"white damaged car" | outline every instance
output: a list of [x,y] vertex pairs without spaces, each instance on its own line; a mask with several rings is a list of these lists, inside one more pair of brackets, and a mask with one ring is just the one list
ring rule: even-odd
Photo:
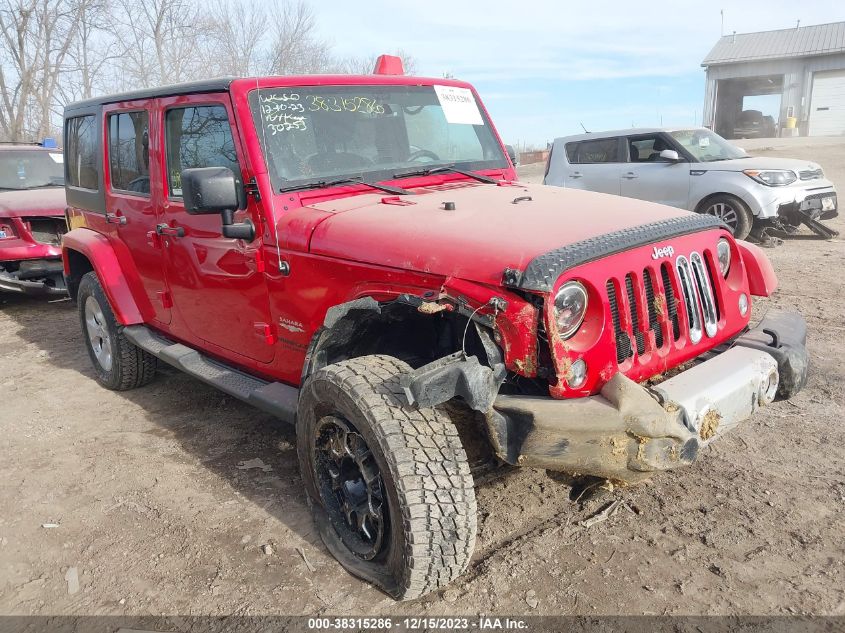
[[706,128],[648,128],[575,135],[555,139],[547,164],[545,184],[606,193],[651,201],[719,217],[739,239],[745,238],[756,223],[789,230],[803,223],[833,218],[838,214],[836,190],[832,182],[825,178],[822,168],[816,163],[796,159],[753,157]]

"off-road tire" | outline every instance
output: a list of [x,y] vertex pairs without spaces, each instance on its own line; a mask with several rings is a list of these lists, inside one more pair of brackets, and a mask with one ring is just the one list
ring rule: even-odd
[[[155,376],[157,361],[155,357],[134,345],[123,334],[123,326],[118,323],[95,272],[88,272],[82,278],[79,285],[77,300],[81,326],[85,342],[98,382],[109,389],[119,391],[133,389],[148,384]],[[93,298],[98,304],[105,321],[104,326],[108,334],[111,351],[111,368],[106,371],[97,359],[86,324],[85,306],[89,298]]]
[[701,213],[707,213],[721,218],[718,213],[714,213],[707,211],[718,205],[726,205],[732,209],[735,216],[736,220],[726,222],[735,238],[744,240],[752,229],[754,217],[750,209],[742,200],[735,196],[727,194],[718,194],[707,199],[697,207],[696,212]]
[[[466,455],[456,428],[445,414],[435,409],[414,409],[408,405],[399,383],[400,376],[412,370],[409,365],[393,357],[373,355],[340,362],[318,370],[306,380],[301,390],[297,421],[297,443],[301,471],[314,517],[326,547],[349,572],[377,586],[396,599],[413,599],[445,586],[465,570],[471,557],[476,537],[476,503],[472,477]],[[364,439],[379,468],[388,505],[389,539],[383,555],[365,561],[345,545],[330,519],[320,494],[315,462],[316,425],[327,416],[336,416],[351,424]]]

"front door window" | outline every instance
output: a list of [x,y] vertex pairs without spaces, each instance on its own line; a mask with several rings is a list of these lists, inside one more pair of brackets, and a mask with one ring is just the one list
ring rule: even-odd
[[232,133],[226,108],[221,105],[206,105],[168,110],[166,116],[168,183],[170,197],[182,197],[181,171],[190,168],[213,167],[228,167],[240,179],[240,171]]

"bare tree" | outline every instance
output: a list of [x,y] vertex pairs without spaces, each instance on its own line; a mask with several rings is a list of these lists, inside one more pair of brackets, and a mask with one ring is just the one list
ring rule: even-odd
[[[305,0],[283,0],[267,6],[244,0],[211,0],[210,9],[199,0],[0,0],[0,139],[28,140],[50,134],[59,121],[63,104],[105,92],[141,88],[218,75],[291,74],[339,72],[371,74],[377,55],[340,59],[334,56],[331,44],[319,34],[314,13]],[[407,74],[415,74],[416,60],[400,49]]]
[[54,98],[64,69],[64,64],[78,27],[79,7],[77,0],[12,0],[0,9],[0,120],[0,134],[11,140],[22,140],[32,136],[43,136],[51,133]]
[[58,101],[63,105],[75,100],[91,98],[97,92],[109,91],[110,86],[111,75],[108,71],[108,65],[113,63],[118,53],[116,45],[117,41],[114,32],[108,30],[111,23],[112,3],[108,0],[76,0],[78,5],[78,24],[77,35],[68,52],[68,61],[64,80],[58,86]]
[[192,0],[119,0],[119,12],[123,17],[119,21],[123,45],[120,58],[121,82],[126,89],[162,85],[211,75],[202,52],[212,23]]
[[247,76],[260,73],[263,60],[261,46],[266,30],[267,15],[261,6],[250,2],[245,5],[236,5],[230,0],[217,0],[210,5],[211,21],[211,40],[210,49],[211,57],[216,64],[215,74],[241,76]]
[[281,15],[271,16],[275,24],[266,71],[271,74],[295,74],[322,73],[331,70],[335,62],[332,57],[330,44],[318,36],[314,14],[308,5],[302,0],[283,4],[280,11]]

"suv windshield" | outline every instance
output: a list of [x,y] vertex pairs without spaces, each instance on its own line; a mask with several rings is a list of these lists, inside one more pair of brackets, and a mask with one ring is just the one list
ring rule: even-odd
[[0,190],[21,190],[64,185],[63,157],[61,152],[52,152],[34,148],[32,149],[6,149],[0,150]]
[[677,142],[699,162],[710,162],[735,159],[748,157],[744,151],[729,143],[725,139],[709,130],[702,128],[678,130],[669,133]]
[[358,177],[370,181],[393,179],[394,173],[448,165],[467,170],[508,168],[508,161],[487,119],[469,89],[441,86],[380,86],[352,85],[256,89],[250,93],[250,104],[273,184],[276,191],[293,185],[349,177]]

